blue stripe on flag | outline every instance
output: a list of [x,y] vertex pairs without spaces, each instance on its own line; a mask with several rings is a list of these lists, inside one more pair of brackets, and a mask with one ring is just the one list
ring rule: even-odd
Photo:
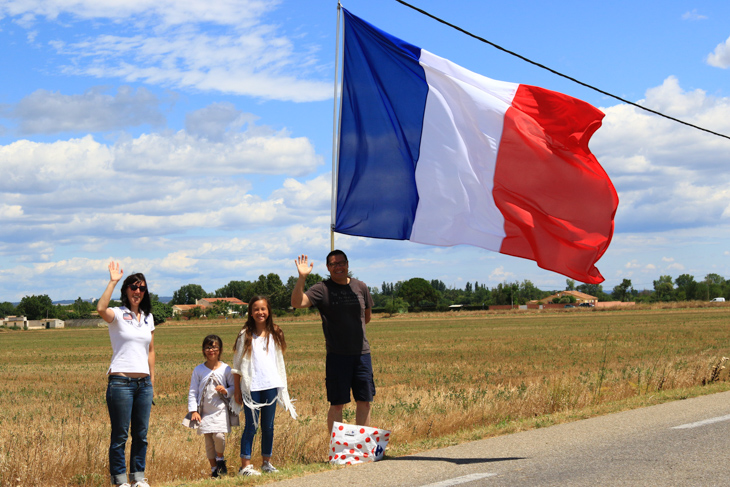
[[418,202],[418,195],[415,179],[415,166],[418,159],[425,106],[428,89],[424,71],[418,62],[421,49],[388,34],[344,10],[345,29],[342,103],[335,231],[345,234],[402,240],[409,238]]

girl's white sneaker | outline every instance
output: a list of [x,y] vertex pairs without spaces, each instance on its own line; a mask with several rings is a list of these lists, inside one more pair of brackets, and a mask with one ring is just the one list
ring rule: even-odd
[[277,473],[278,471],[270,462],[266,461],[264,461],[262,465],[262,466],[261,470],[266,473]]
[[243,476],[260,476],[261,474],[259,471],[255,470],[253,466],[249,465],[244,468],[243,467],[239,469],[238,475]]

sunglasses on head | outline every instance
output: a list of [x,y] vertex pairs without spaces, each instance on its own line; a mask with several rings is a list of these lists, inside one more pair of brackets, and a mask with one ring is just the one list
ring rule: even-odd
[[138,289],[144,292],[147,290],[147,286],[143,285],[140,285],[132,284],[128,287],[133,291],[137,291]]

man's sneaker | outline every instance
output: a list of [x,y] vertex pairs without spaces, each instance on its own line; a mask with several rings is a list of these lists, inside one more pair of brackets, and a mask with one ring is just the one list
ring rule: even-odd
[[223,460],[217,460],[217,473],[222,476],[227,475],[228,473],[227,467],[225,459]]
[[238,475],[243,476],[260,476],[261,474],[259,471],[255,470],[255,468],[251,465],[249,465],[244,468],[243,467],[239,470]]
[[270,462],[266,461],[264,461],[261,469],[263,472],[270,473],[277,473],[278,469],[273,466]]
[[147,484],[147,479],[143,479],[143,480],[135,482],[136,483],[132,484],[132,487],[150,487],[148,483]]

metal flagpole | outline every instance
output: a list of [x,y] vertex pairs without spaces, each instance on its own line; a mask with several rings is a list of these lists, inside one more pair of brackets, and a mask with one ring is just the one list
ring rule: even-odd
[[336,218],[337,184],[337,164],[339,153],[339,146],[338,141],[339,137],[340,125],[341,97],[338,104],[338,90],[339,60],[340,32],[340,18],[342,5],[338,0],[337,11],[336,50],[334,87],[333,132],[332,163],[332,180],[331,203],[331,217],[330,234],[331,250],[335,249],[334,236],[334,230]]

